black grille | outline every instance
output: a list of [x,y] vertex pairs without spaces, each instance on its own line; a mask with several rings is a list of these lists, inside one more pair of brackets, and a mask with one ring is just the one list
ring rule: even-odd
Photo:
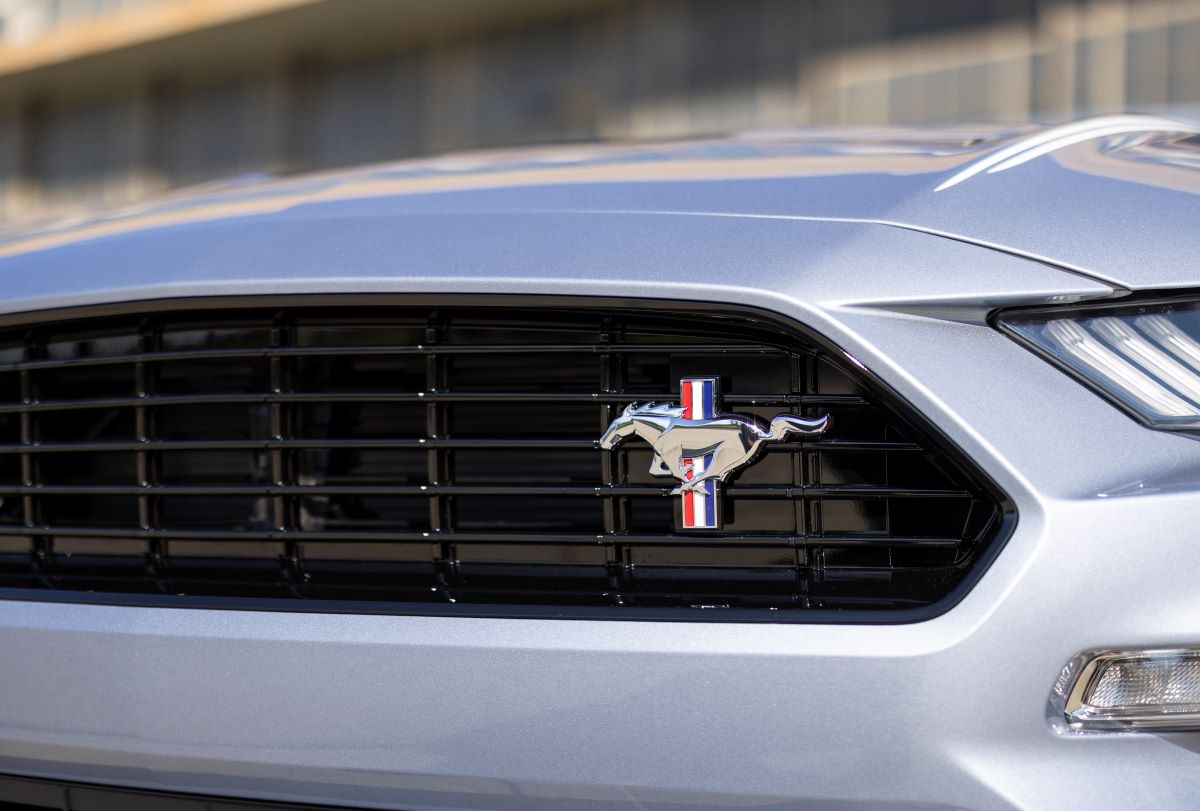
[[[0,585],[8,596],[94,600],[96,593],[167,604],[238,600],[262,608],[472,613],[699,616],[685,609],[710,608],[703,618],[822,619],[877,610],[897,619],[947,600],[984,556],[1007,515],[987,484],[907,419],[853,367],[796,331],[738,313],[555,306],[533,309],[445,306],[418,307],[212,309],[58,321],[0,331]],[[668,496],[672,483],[649,475],[650,446],[634,440],[609,453],[596,444],[611,419],[630,401],[678,401],[680,377],[721,376],[725,409],[766,419],[783,412],[833,416],[833,428],[819,438],[777,444],[723,487],[724,528],[703,534],[678,531],[679,497]]]

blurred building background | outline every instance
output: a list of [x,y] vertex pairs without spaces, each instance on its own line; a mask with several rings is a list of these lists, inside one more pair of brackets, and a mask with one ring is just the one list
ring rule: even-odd
[[0,0],[0,217],[9,220],[132,202],[171,188],[245,173],[297,171],[477,147],[596,138],[659,138],[808,124],[946,122],[1067,118],[1084,113],[1200,104],[1200,0],[335,0]]

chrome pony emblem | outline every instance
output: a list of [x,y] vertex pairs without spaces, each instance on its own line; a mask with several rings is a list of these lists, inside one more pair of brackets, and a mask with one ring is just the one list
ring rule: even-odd
[[719,485],[731,474],[755,461],[767,443],[782,441],[792,434],[813,435],[827,431],[831,420],[829,414],[813,420],[786,414],[777,415],[767,427],[753,417],[733,414],[718,414],[719,378],[702,378],[681,380],[682,405],[631,403],[609,426],[600,441],[600,448],[611,450],[625,438],[635,435],[652,444],[654,454],[650,469],[651,475],[676,478],[682,483],[671,492],[683,496],[683,529],[716,529],[721,527]]

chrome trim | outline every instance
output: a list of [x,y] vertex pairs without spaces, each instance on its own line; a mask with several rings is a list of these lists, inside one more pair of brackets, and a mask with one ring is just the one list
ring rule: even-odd
[[1181,730],[1200,729],[1200,703],[1192,705],[1179,705],[1182,709],[1168,713],[1126,709],[1095,708],[1084,700],[1090,692],[1107,666],[1116,660],[1129,661],[1175,657],[1200,658],[1200,647],[1187,648],[1160,648],[1140,650],[1101,650],[1085,652],[1073,658],[1061,671],[1052,690],[1051,705],[1072,730],[1120,731]]
[[[629,436],[637,436],[652,445],[653,455],[649,471],[655,477],[673,477],[681,482],[670,494],[688,497],[693,493],[707,494],[713,502],[713,512],[704,523],[689,523],[685,518],[684,529],[720,529],[720,485],[730,475],[756,461],[769,443],[782,441],[792,434],[809,435],[823,434],[831,426],[831,416],[827,414],[813,420],[786,413],[775,415],[768,426],[753,416],[720,413],[720,378],[695,378],[711,386],[711,400],[702,411],[690,411],[687,405],[679,406],[668,403],[631,403],[610,424],[598,442],[602,449],[611,450]],[[692,381],[681,380],[681,391]],[[697,418],[701,413],[713,416]]]
[[[768,428],[752,417],[734,414],[722,415],[710,420],[689,420],[684,418],[682,408],[668,404],[633,404],[629,405],[610,425],[600,442],[602,449],[611,450],[624,438],[635,434],[651,443],[655,453],[649,470],[653,476],[678,478],[682,483],[670,493],[674,495],[697,489],[708,480],[722,482],[732,473],[756,461],[767,443],[781,441],[791,434],[813,435],[823,433],[832,422],[829,414],[813,420],[786,414],[776,415]],[[693,477],[691,465],[683,461],[708,454],[714,457],[711,467]]]

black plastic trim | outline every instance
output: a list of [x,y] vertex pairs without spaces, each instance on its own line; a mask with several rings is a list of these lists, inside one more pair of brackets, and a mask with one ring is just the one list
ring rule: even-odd
[[935,424],[853,356],[807,326],[779,313],[745,305],[674,299],[508,294],[288,294],[284,295],[158,299],[31,311],[0,316],[0,328],[62,320],[192,309],[359,306],[364,307],[413,306],[589,308],[627,308],[719,313],[751,318],[798,335],[830,352],[828,360],[856,377],[935,443],[947,459],[965,472],[999,507],[999,520],[985,532],[991,537],[959,583],[942,598],[915,609],[794,611],[746,608],[732,610],[692,608],[491,605],[487,604],[388,603],[359,601],[123,594],[8,588],[0,588],[0,600],[189,609],[207,609],[408,616],[455,616],[480,618],[819,624],[909,624],[937,618],[957,605],[986,573],[1016,528],[1018,517],[1016,505],[1006,492]]

